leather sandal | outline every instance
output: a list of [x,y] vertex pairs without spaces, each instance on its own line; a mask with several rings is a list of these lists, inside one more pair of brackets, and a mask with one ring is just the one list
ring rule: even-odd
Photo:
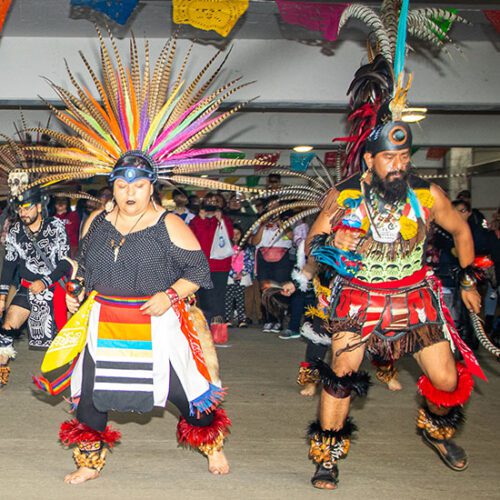
[[[439,456],[448,467],[455,471],[462,471],[468,468],[468,458],[466,452],[452,440],[440,440],[432,438],[425,430],[421,433],[425,443],[438,453]],[[437,445],[443,445],[446,451],[444,451]],[[460,462],[464,462],[462,466],[456,465]]]
[[315,473],[311,480],[312,485],[316,488],[321,489],[326,489],[316,485],[320,482],[328,483],[335,487],[331,489],[335,489],[338,483],[338,468],[336,463],[331,463],[328,467],[323,463],[318,465]]

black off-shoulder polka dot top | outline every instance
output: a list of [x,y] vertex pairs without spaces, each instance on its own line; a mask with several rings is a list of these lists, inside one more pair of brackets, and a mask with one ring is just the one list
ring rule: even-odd
[[123,236],[111,223],[105,219],[107,213],[103,212],[94,219],[86,235],[80,243],[80,249],[77,259],[79,266],[78,275],[84,278],[87,292],[94,290],[101,294],[108,295],[137,297],[148,296],[167,289],[181,277],[205,288],[212,288],[209,267],[206,258],[201,250],[186,250],[175,245],[170,238],[164,222],[167,212],[163,214],[155,225],[127,235],[115,261],[115,253],[112,242],[120,242]]

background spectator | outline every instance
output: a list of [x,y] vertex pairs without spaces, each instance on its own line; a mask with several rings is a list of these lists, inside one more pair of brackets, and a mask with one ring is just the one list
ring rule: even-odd
[[275,190],[281,188],[281,175],[277,173],[270,173],[267,178],[266,187],[266,189],[271,190]]
[[233,249],[234,253],[232,257],[231,268],[229,273],[225,304],[226,322],[233,323],[236,314],[236,325],[239,327],[246,327],[247,325],[245,306],[245,297],[244,299],[245,288],[252,285],[253,281],[254,261],[254,252],[247,244],[244,249],[239,249],[239,244],[243,235],[242,227],[234,224],[233,232]]
[[54,207],[55,211],[54,216],[64,222],[70,246],[70,256],[73,258],[77,253],[79,241],[80,223],[80,218],[77,212],[71,210],[70,199],[65,197],[55,197]]
[[239,225],[242,230],[243,235],[257,219],[257,214],[252,209],[248,201],[242,200],[242,196],[237,193],[230,195],[225,213],[231,220],[234,225]]
[[472,208],[471,196],[471,192],[468,190],[464,190],[459,192],[457,196],[456,201],[462,201],[467,203],[469,208],[470,213],[468,217],[471,219],[470,223],[481,227],[484,229],[488,229],[487,221],[483,213],[478,210],[479,209]]
[[192,213],[196,215],[199,213],[200,207],[200,199],[198,195],[194,194],[193,194],[188,197],[188,203],[187,207]]
[[[290,280],[292,265],[290,258],[290,250],[292,246],[292,239],[293,235],[291,230],[283,233],[280,228],[280,216],[275,216],[265,224],[260,225],[252,239],[252,244],[257,248],[257,276],[262,290],[268,281],[283,283]],[[268,311],[263,310],[264,321],[263,332],[268,332],[279,333],[281,330],[281,319],[274,316]],[[269,211],[280,206],[277,197],[268,197],[265,210]]]
[[172,213],[174,213],[183,219],[183,220],[188,225],[195,216],[191,211],[187,208],[189,201],[188,193],[182,188],[177,188],[172,192],[172,197],[175,204],[175,208]]
[[[97,209],[99,205],[96,201],[92,200],[81,199],[77,201],[76,211],[81,221],[80,226],[80,232],[86,221],[88,217],[93,211]],[[88,194],[94,197],[98,197],[99,193],[98,191],[92,189],[87,191],[87,195]]]
[[231,220],[222,214],[223,200],[222,196],[215,193],[209,192],[205,197],[202,202],[199,214],[192,219],[190,227],[200,243],[200,245],[209,263],[213,288],[209,289],[201,288],[198,292],[199,304],[205,315],[209,324],[220,319],[224,320],[225,297],[229,273],[231,266],[231,257],[223,259],[213,259],[211,256],[212,247],[217,229],[220,224],[224,223],[229,237],[232,241],[233,235],[233,226]]
[[[303,316],[307,305],[315,305],[315,295],[313,290],[306,292],[297,289],[291,296],[289,309],[290,319],[287,329],[283,331],[279,338],[285,340],[300,338],[300,329]],[[309,225],[304,221],[299,221],[293,228],[293,247],[296,251],[296,265],[299,270],[302,266],[301,261],[305,262],[305,242],[309,229]]]

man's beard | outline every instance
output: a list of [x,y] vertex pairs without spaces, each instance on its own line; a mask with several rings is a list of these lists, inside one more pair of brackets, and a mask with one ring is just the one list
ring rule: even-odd
[[[372,180],[371,184],[373,188],[379,195],[385,201],[392,204],[406,200],[408,189],[408,179],[409,175],[408,171],[392,172],[387,175],[385,179],[383,179],[372,169]],[[402,177],[393,179],[397,173]]]
[[38,214],[36,215],[31,217],[27,217],[21,218],[20,216],[20,219],[23,225],[27,227],[31,225],[37,220],[38,216]]

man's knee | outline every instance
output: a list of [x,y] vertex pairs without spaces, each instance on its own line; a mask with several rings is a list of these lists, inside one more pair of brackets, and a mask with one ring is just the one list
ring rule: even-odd
[[338,355],[332,354],[331,366],[332,370],[337,376],[342,377],[353,373],[358,371],[362,361],[357,355],[352,355],[352,353],[345,353]]
[[436,374],[432,374],[430,378],[432,384],[436,389],[447,392],[453,392],[457,387],[457,374],[454,366],[452,370],[444,371]]

